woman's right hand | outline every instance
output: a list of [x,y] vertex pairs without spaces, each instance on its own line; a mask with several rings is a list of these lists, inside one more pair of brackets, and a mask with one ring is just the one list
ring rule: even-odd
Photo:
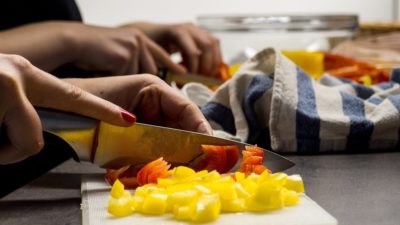
[[12,29],[0,32],[0,52],[6,53],[17,54],[25,57],[30,60],[33,64],[46,71],[52,71],[65,64],[73,64],[80,68],[93,72],[98,72],[109,75],[115,75],[145,73],[157,74],[159,65],[173,72],[183,74],[187,72],[184,66],[173,62],[170,58],[169,53],[138,29],[134,27],[119,27],[113,28],[88,25],[76,22],[48,22],[34,23],[22,26]]
[[148,37],[140,30],[134,27],[119,27],[113,28],[94,26],[76,23],[74,24],[70,23],[70,28],[75,39],[72,43],[76,43],[79,50],[73,63],[79,67],[91,71],[105,72],[111,75],[118,75],[144,73],[156,74],[159,66],[180,74],[187,73],[185,67],[172,61],[168,52]]
[[37,114],[33,106],[49,108],[72,112],[105,121],[116,125],[125,126],[132,125],[136,120],[135,116],[116,105],[86,92],[75,86],[59,79],[35,67],[27,60],[21,56],[0,54],[0,119],[1,131],[6,131],[10,144],[0,147],[0,164],[7,164],[20,161],[39,152],[44,144],[41,123]]

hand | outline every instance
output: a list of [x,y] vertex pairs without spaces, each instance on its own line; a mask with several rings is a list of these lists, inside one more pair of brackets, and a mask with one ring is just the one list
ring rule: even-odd
[[87,70],[103,72],[108,72],[115,75],[127,74],[146,73],[156,74],[158,70],[158,66],[162,66],[174,72],[182,74],[186,73],[186,69],[182,66],[173,62],[170,58],[170,55],[161,47],[150,39],[141,31],[133,27],[123,27],[113,28],[99,27],[80,24],[74,24],[73,29],[78,47],[80,51],[75,60],[77,66]]
[[206,31],[190,23],[182,24],[162,25],[147,23],[134,23],[125,26],[128,27],[136,27],[141,30],[171,53],[176,51],[180,52],[183,58],[183,63],[190,72],[203,74],[213,76],[217,74],[220,63],[222,63],[222,56],[218,39],[216,38]]
[[11,144],[0,148],[0,164],[5,164],[17,162],[37,153],[43,146],[42,127],[38,116],[33,106],[52,108],[77,113],[108,122],[117,125],[124,126],[128,126],[135,122],[136,118],[131,114],[127,112],[120,107],[86,92],[77,87],[58,79],[51,75],[44,72],[33,66],[25,59],[19,56],[0,54],[0,124],[6,131]]
[[86,79],[66,79],[67,81],[84,89],[96,95],[114,103],[134,113],[138,116],[138,120],[148,123],[199,132],[210,134],[212,133],[211,127],[197,106],[186,98],[170,87],[164,82],[155,76],[147,75],[134,75],[130,76],[121,76]]

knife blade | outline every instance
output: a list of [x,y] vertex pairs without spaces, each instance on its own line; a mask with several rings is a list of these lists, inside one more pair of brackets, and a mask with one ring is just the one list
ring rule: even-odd
[[158,75],[161,79],[165,80],[168,83],[172,83],[170,82],[174,81],[179,84],[185,84],[190,82],[194,82],[201,83],[207,86],[218,86],[223,85],[224,81],[219,79],[203,75],[195,74],[191,73],[183,74],[178,74],[162,69],[160,69]]
[[[120,127],[81,116],[45,110],[38,110],[38,114],[41,119],[44,130],[52,133],[58,136],[67,142],[76,152],[80,159],[85,160],[90,160],[95,164],[101,167],[108,168],[119,168],[126,165],[138,165],[147,163],[160,157],[173,164],[187,164],[203,154],[201,147],[202,144],[213,145],[237,145],[241,150],[248,144],[231,140],[220,138],[199,133],[164,127],[140,123],[136,123],[130,127]],[[274,172],[281,171],[291,167],[295,164],[287,159],[273,152],[264,149],[265,155],[265,165]]]

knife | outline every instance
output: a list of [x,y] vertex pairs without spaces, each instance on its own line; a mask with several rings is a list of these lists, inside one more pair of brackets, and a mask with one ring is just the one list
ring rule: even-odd
[[[231,140],[216,137],[194,132],[140,123],[136,123],[130,127],[121,127],[102,122],[86,117],[54,111],[39,109],[38,113],[42,123],[43,129],[61,138],[71,146],[81,160],[89,160],[100,167],[107,168],[119,168],[126,165],[138,165],[147,163],[160,157],[173,164],[187,164],[203,154],[201,147],[202,144],[211,145],[237,145],[241,150],[248,144]],[[265,164],[271,171],[275,172],[284,170],[293,166],[293,162],[273,152],[264,149],[265,155]]]
[[[8,165],[0,165],[0,180],[8,181],[0,186],[0,198],[42,175],[71,157],[78,161],[90,161],[103,168],[119,168],[126,165],[141,165],[161,157],[172,164],[181,165],[186,165],[202,155],[201,144],[216,145],[237,145],[241,150],[248,144],[188,131],[140,123],[136,123],[130,127],[120,127],[79,115],[46,109],[36,109],[41,120],[44,133],[45,147],[40,153],[21,162]],[[293,162],[271,151],[264,150],[265,154],[264,164],[273,172],[283,171],[293,166]],[[240,159],[234,168],[238,168],[242,155]],[[0,142],[4,142],[4,137],[0,137]]]
[[219,86],[223,84],[224,82],[223,80],[204,75],[195,74],[191,73],[183,74],[177,74],[172,72],[165,69],[159,69],[158,73],[157,75],[162,79],[168,83],[168,84],[174,81],[179,84],[185,84],[190,82],[194,82],[201,83],[207,86]]

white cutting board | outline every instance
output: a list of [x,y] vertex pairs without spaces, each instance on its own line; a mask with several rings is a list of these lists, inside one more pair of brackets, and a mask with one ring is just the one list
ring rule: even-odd
[[[173,220],[172,214],[167,214],[160,216],[147,216],[137,213],[127,217],[119,218],[112,217],[107,211],[107,206],[109,197],[110,187],[104,180],[104,176],[84,176],[82,182],[82,206],[81,204],[83,225],[146,225],[144,224],[153,225],[161,224],[164,225],[186,225],[190,223]],[[337,220],[328,213],[315,202],[306,195],[302,195],[300,203],[295,206],[285,208],[277,211],[259,214],[247,213],[240,213],[222,214],[216,221],[206,224],[225,225],[338,225]]]

